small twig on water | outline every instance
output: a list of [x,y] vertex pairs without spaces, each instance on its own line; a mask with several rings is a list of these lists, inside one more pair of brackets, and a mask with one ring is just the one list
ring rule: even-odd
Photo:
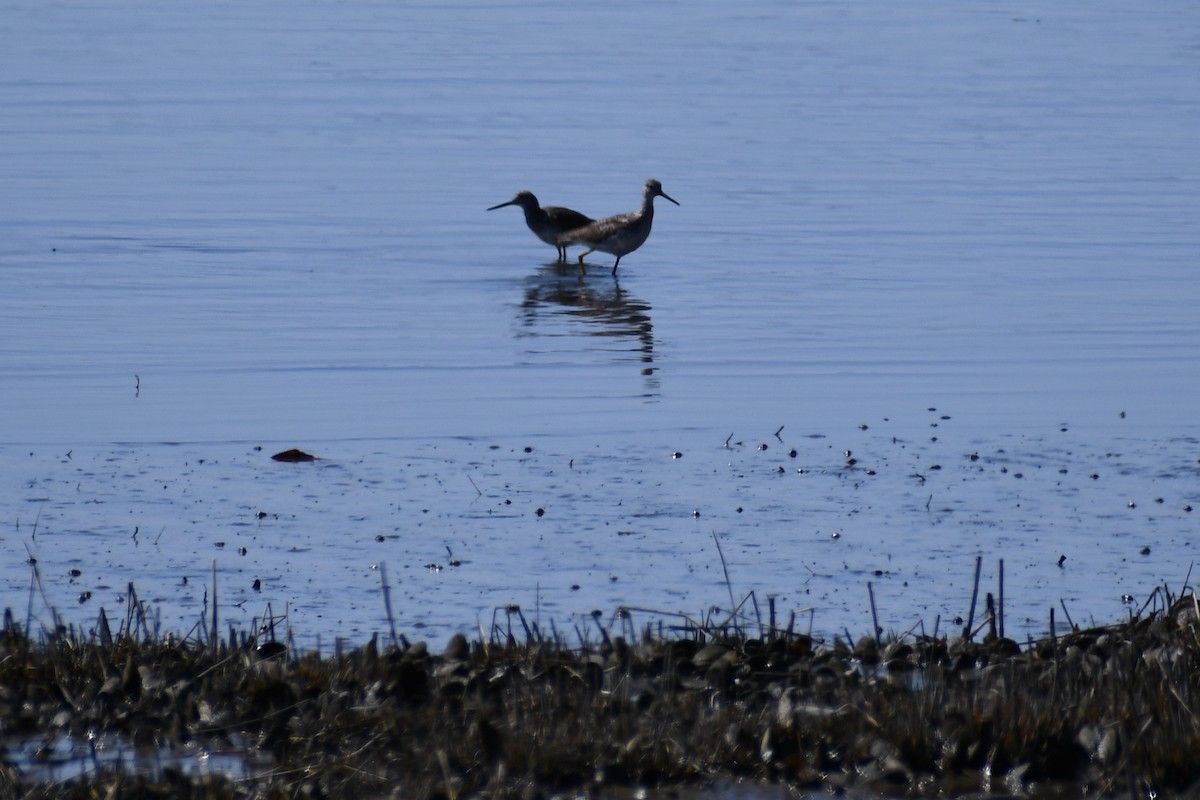
[[973,589],[967,624],[964,633],[965,638],[969,641],[971,637],[971,630],[973,623],[978,594],[982,557],[977,555]]
[[1076,627],[1073,621],[1065,604],[1065,600],[1060,597],[1060,604],[1065,615],[1069,626],[1072,631],[1076,630]]
[[729,436],[727,438],[724,443],[724,447],[728,449],[730,446],[730,442],[734,434],[732,431]]
[[878,621],[872,582],[868,581],[868,588],[873,624],[873,637],[877,647],[880,642],[880,628]]
[[475,489],[477,493],[477,496],[482,496],[482,492],[476,484],[469,473],[467,476],[471,484]]
[[31,557],[30,561],[31,565],[31,578],[29,594],[27,606],[27,617],[25,627],[25,632],[28,637],[31,630],[33,601],[36,587],[39,583],[38,572],[35,560]]
[[381,585],[389,628],[392,646],[396,647],[398,643],[396,628],[390,598],[390,588],[387,581],[386,566],[385,562],[380,562]]
[[997,616],[995,608],[995,601],[993,596],[990,592],[986,594],[986,610],[987,622],[989,630],[989,636],[994,640],[997,636]]
[[1004,619],[1004,561],[1001,557],[999,560],[998,573],[999,571],[998,580],[999,585],[998,590],[999,631],[1000,638],[1004,638],[1005,634]]
[[41,514],[44,507],[44,503],[39,506],[38,511],[36,516],[31,535],[31,541],[36,541],[36,535]]
[[212,607],[211,630],[211,646],[216,649],[219,641],[218,616],[217,581],[217,563],[215,558],[212,562]]
[[774,432],[774,436],[781,441],[782,441],[780,434],[786,425],[782,425]]
[[734,596],[726,562],[715,529],[712,533],[713,538],[716,545],[721,562],[732,608],[737,606]]

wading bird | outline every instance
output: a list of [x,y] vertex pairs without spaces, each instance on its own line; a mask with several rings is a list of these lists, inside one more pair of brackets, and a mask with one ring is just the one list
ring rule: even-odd
[[592,218],[571,209],[553,206],[541,207],[535,195],[531,191],[523,190],[517,193],[512,200],[488,208],[488,211],[511,205],[520,206],[524,212],[527,225],[532,232],[545,243],[555,246],[558,252],[558,261],[566,262],[566,245],[559,241],[563,235],[575,229],[593,222]]
[[618,256],[611,273],[615,276],[621,257],[639,248],[647,239],[650,233],[654,216],[653,200],[655,196],[661,196],[675,204],[680,204],[664,192],[658,180],[650,179],[645,182],[641,210],[598,220],[563,234],[558,239],[559,245],[564,247],[573,244],[580,244],[589,248],[578,257],[581,275],[587,274],[583,258],[596,250]]

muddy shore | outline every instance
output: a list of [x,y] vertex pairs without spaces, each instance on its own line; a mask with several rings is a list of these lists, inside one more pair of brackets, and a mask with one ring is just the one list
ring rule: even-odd
[[[400,639],[322,656],[263,639],[140,636],[137,627],[83,634],[71,629],[28,635],[9,613],[0,641],[0,713],[4,746],[0,794],[31,797],[322,797],[493,798],[610,797],[630,789],[696,785],[715,780],[746,779],[801,791],[857,790],[892,796],[1178,796],[1200,783],[1200,605],[1188,592],[1128,622],[1021,644],[1005,638],[917,637],[820,642],[802,634],[695,629],[626,638],[597,624],[594,641],[571,647],[531,632],[454,639],[441,653]],[[73,778],[50,780],[32,759],[16,758],[18,743],[40,742],[44,753],[66,738],[170,752],[188,748],[241,753],[262,767],[232,775],[194,772],[171,765],[146,772],[99,758],[95,751]]]

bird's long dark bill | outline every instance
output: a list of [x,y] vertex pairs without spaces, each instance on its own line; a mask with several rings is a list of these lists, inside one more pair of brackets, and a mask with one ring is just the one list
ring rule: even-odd
[[513,205],[515,204],[515,201],[508,201],[488,208],[487,210],[495,210],[502,207]]
[[660,192],[661,196],[673,203],[677,205],[681,205],[679,203],[668,195],[664,193]]

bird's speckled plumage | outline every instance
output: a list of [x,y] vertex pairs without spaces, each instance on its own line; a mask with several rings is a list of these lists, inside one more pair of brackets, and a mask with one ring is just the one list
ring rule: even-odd
[[653,200],[655,196],[661,196],[675,204],[680,204],[664,192],[661,183],[654,179],[648,179],[645,184],[641,209],[637,211],[601,219],[563,234],[557,239],[560,245],[580,244],[590,248],[578,256],[581,274],[587,274],[583,259],[590,253],[600,251],[618,256],[611,273],[615,276],[621,257],[639,248],[647,239],[651,231],[654,213]]
[[541,207],[535,195],[531,191],[523,190],[517,193],[512,200],[488,208],[488,211],[511,205],[517,205],[523,209],[527,225],[532,232],[545,243],[555,246],[558,252],[558,261],[566,262],[566,244],[560,243],[560,237],[575,229],[593,222],[592,218],[568,208],[552,206]]

